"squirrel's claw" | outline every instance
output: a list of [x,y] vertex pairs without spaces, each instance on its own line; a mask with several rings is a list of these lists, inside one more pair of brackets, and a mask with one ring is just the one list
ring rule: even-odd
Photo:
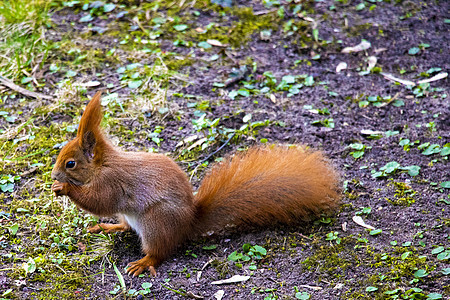
[[157,274],[154,266],[156,262],[157,261],[150,256],[151,255],[146,255],[145,257],[139,260],[132,262],[131,261],[128,265],[127,271],[128,275],[136,277],[146,270],[148,269],[150,272],[152,276],[157,276]]
[[67,195],[68,184],[67,183],[63,183],[56,180],[56,181],[52,184],[51,189],[55,194],[55,196],[60,196]]
[[[90,233],[101,233],[102,231],[102,226],[101,228],[98,224],[94,226],[88,228],[87,231]],[[107,232],[107,230],[103,230],[105,231],[106,234]]]

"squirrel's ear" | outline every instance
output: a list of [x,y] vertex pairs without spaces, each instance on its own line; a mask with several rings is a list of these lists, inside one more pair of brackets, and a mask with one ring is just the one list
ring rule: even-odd
[[102,135],[100,129],[100,124],[103,116],[101,106],[101,90],[94,95],[94,96],[87,106],[81,118],[77,134],[81,148],[85,156],[91,161],[94,157],[94,153],[101,149],[95,149],[96,147],[102,139]]
[[103,116],[101,106],[101,91],[98,91],[87,105],[85,110],[81,118],[80,123],[78,129],[77,136],[83,142],[85,135],[89,132],[93,133],[95,138],[100,129],[100,124]]
[[87,131],[82,137],[81,142],[81,146],[83,153],[87,158],[88,160],[92,160],[94,157],[94,151],[97,141],[97,140],[93,131]]

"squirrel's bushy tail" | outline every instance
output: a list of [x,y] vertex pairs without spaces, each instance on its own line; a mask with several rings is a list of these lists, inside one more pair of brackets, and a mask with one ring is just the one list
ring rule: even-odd
[[228,158],[213,167],[203,180],[196,196],[195,200],[198,216],[198,228],[209,230],[219,229],[228,224],[243,224],[266,225],[276,223],[293,223],[300,220],[307,220],[316,215],[336,207],[340,198],[338,173],[320,151],[313,151],[305,149],[300,146],[293,147],[279,146],[253,147],[246,152]]

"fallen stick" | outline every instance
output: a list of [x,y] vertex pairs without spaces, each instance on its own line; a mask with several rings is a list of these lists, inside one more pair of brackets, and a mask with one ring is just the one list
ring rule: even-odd
[[53,99],[53,97],[39,93],[33,92],[23,88],[18,85],[17,85],[10,80],[1,76],[0,77],[0,84],[1,84],[19,93],[28,97],[30,97],[38,99],[45,99],[49,100]]

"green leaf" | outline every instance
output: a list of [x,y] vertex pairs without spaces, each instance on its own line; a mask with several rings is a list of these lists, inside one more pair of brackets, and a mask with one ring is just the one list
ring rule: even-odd
[[33,77],[24,77],[23,79],[22,77],[21,83],[24,84],[28,83],[32,81],[33,81]]
[[445,250],[444,247],[440,246],[436,248],[431,251],[432,254],[438,254],[444,251]]
[[389,290],[384,292],[384,294],[389,295],[394,295],[398,293],[399,291],[399,289],[394,289],[396,290]]
[[217,248],[217,245],[213,244],[215,245],[203,246],[202,249],[207,250],[213,250]]
[[446,269],[442,269],[441,272],[443,275],[450,275],[450,268],[444,268]]
[[250,257],[246,255],[242,255],[242,261],[247,262],[251,260],[251,258]]
[[381,171],[377,172],[376,172],[372,174],[372,177],[375,178],[386,176],[384,174],[384,172],[379,172]]
[[256,245],[253,247],[255,251],[256,252],[264,256],[267,254],[267,250],[265,248],[258,245]]
[[235,99],[235,98],[238,94],[239,93],[235,90],[233,90],[229,92],[228,96],[233,100]]
[[441,156],[445,156],[450,154],[450,143],[448,143],[444,145],[440,153]]
[[66,76],[69,77],[73,77],[77,75],[77,72],[70,70],[69,69],[66,73]]
[[145,283],[141,283],[143,284],[141,285],[143,289],[150,289],[152,287],[152,283],[147,282],[143,282]]
[[404,101],[399,99],[398,99],[394,101],[392,105],[396,107],[400,107],[405,105]]
[[203,42],[199,42],[198,45],[200,47],[204,49],[208,49],[212,48],[212,45],[211,45],[205,41],[201,41]]
[[141,86],[143,82],[142,80],[132,80],[134,81],[129,81],[128,83],[128,87],[131,89],[135,89]]
[[244,97],[246,97],[250,96],[250,92],[246,89],[239,89],[238,92],[238,94]]
[[26,263],[22,264],[22,267],[26,272],[28,274],[34,273],[36,269],[36,263],[33,258],[30,257]]
[[408,175],[412,176],[413,177],[418,175],[421,168],[422,167],[418,166],[413,165],[411,166],[404,167],[401,169],[408,170]]
[[15,184],[13,183],[7,183],[3,184],[0,184],[0,188],[2,191],[3,192],[7,192],[12,193],[14,189]]
[[311,298],[309,297],[311,297],[309,293],[305,292],[297,292],[295,295],[296,298],[302,300],[307,300]]
[[399,143],[400,146],[404,146],[409,144],[410,142],[410,140],[408,139],[402,139]]
[[242,259],[242,253],[237,253],[237,251],[235,251],[233,252],[229,255],[227,259],[231,261],[235,261],[235,262],[241,259]]
[[385,132],[386,137],[389,137],[394,136],[399,134],[399,131],[392,131],[390,130]]
[[420,278],[428,276],[428,272],[427,274],[426,270],[422,269],[417,270],[413,275],[415,276],[413,277]]
[[369,102],[364,100],[363,101],[359,101],[358,104],[359,108],[363,108],[369,105]]
[[356,159],[357,159],[363,156],[364,155],[364,151],[356,151],[352,153],[352,156]]
[[441,187],[446,188],[450,188],[450,181],[444,181],[446,182],[442,182],[440,185]]
[[404,260],[409,256],[410,252],[408,252],[410,251],[406,252],[401,255],[401,259]]
[[9,227],[8,228],[8,229],[10,233],[10,234],[15,235],[16,235],[17,232],[19,227],[18,224],[15,224]]
[[307,76],[305,79],[305,86],[312,86],[314,84],[314,80],[313,76]]
[[283,81],[288,84],[292,84],[296,82],[296,77],[292,75],[285,75],[287,76],[283,76],[282,81]]
[[365,7],[365,3],[363,2],[361,3],[360,3],[357,5],[356,5],[355,9],[358,11],[360,11],[364,9]]
[[382,233],[382,230],[380,229],[374,229],[376,230],[372,230],[368,233],[371,235],[377,235]]
[[313,32],[312,30],[314,40],[317,42],[319,39],[318,34],[319,36],[319,30],[315,28],[314,30],[313,28]]
[[428,147],[425,151],[422,152],[423,155],[430,155],[441,152],[440,145],[438,144],[433,144],[429,146]]
[[124,294],[126,291],[126,287],[124,279],[122,275],[114,262],[113,263],[113,267],[116,274],[118,278],[121,288]]
[[400,166],[400,164],[394,161],[392,162],[390,162],[385,165],[383,170],[385,170],[385,172],[389,174],[397,170]]
[[420,51],[421,50],[417,47],[413,47],[409,49],[408,54],[411,55],[415,55],[419,53]]
[[103,7],[104,12],[107,13],[113,11],[115,8],[116,7],[115,4],[109,3],[110,4],[105,4]]
[[426,300],[433,300],[442,299],[442,295],[438,293],[430,293],[429,295],[428,293]]
[[183,31],[187,29],[188,29],[188,25],[184,24],[180,24],[178,25],[174,25],[173,28],[178,31]]
[[376,287],[370,286],[366,288],[366,291],[369,292],[373,292],[378,290],[378,288]]
[[438,253],[437,259],[440,260],[445,260],[450,259],[450,250],[447,250],[443,252],[439,254]]
[[353,143],[348,146],[351,148],[357,150],[363,150],[365,146],[363,145],[365,144],[357,143]]
[[89,14],[84,16],[81,18],[80,17],[80,22],[89,22],[93,20],[94,18]]

